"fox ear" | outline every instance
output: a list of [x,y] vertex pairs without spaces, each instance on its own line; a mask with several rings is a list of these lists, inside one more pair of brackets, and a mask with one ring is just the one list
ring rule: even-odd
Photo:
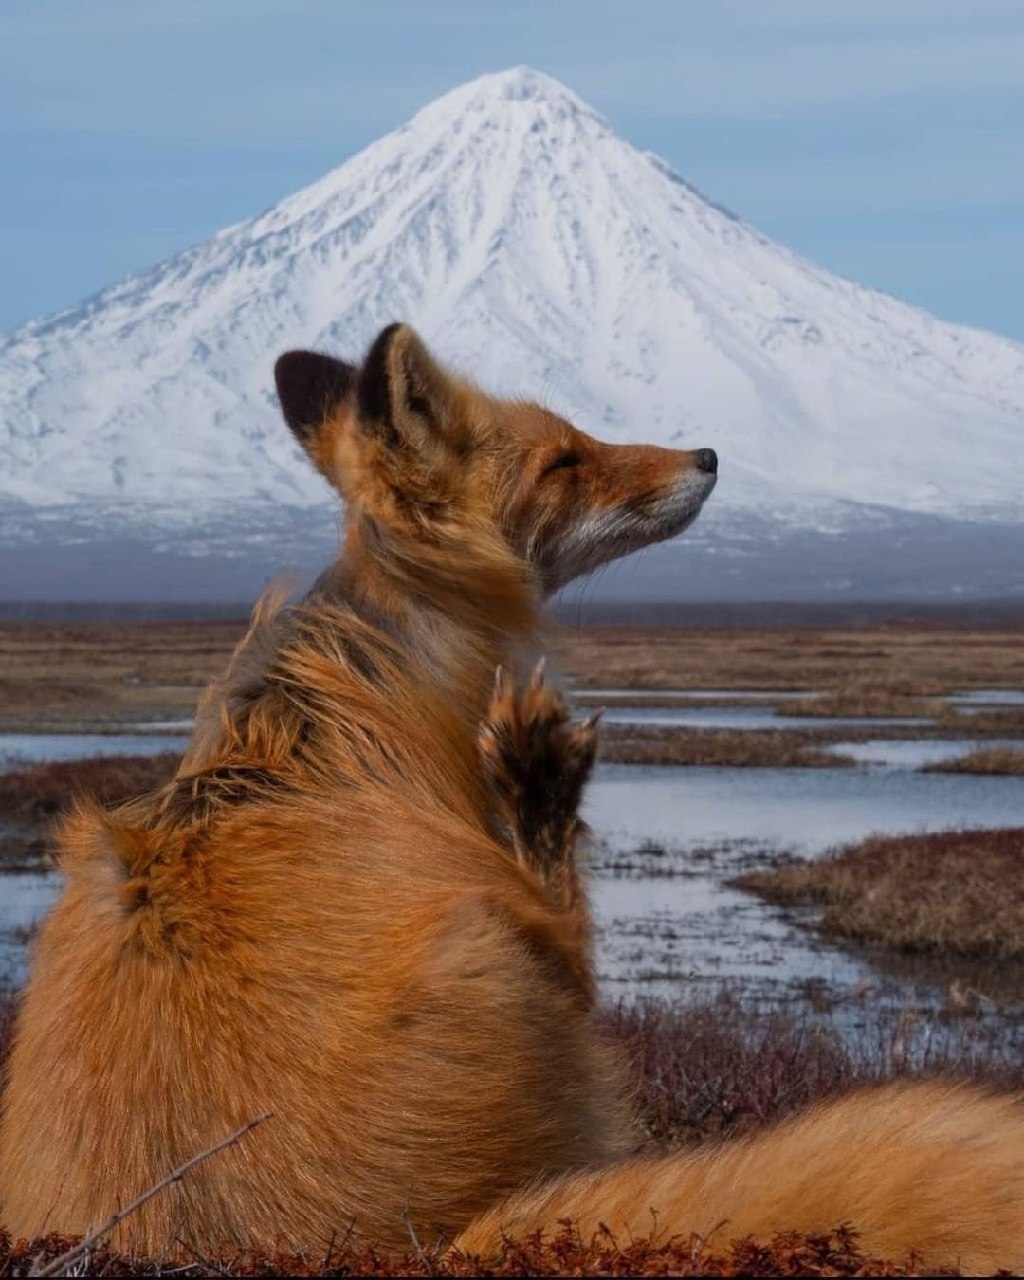
[[354,366],[320,353],[296,349],[282,354],[275,363],[274,374],[278,396],[286,422],[304,449],[314,457],[321,428],[351,391],[358,372]]
[[435,361],[415,331],[406,324],[392,324],[381,331],[369,350],[360,375],[357,398],[360,416],[367,429],[377,431],[390,446],[395,447],[405,444],[418,445],[440,430],[446,418],[450,383],[444,371]]

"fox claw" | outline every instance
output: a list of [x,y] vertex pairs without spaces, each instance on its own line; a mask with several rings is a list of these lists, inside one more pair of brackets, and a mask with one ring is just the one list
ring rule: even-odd
[[485,773],[495,799],[499,816],[510,835],[516,856],[539,872],[547,880],[565,879],[574,862],[576,838],[582,826],[577,813],[582,792],[592,770],[598,743],[597,727],[603,707],[573,726],[563,695],[544,683],[545,663],[542,658],[533,670],[523,691],[517,695],[502,667],[496,672],[494,694],[487,717],[480,726],[479,745]]

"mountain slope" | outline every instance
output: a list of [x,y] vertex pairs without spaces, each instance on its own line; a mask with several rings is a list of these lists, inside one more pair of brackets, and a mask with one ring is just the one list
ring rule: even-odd
[[538,396],[605,438],[715,445],[723,460],[714,506],[722,519],[758,515],[804,527],[843,527],[872,519],[879,510],[1019,523],[1024,463],[1024,345],[949,324],[810,265],[710,202],[653,157],[635,150],[571,92],[543,75],[521,68],[481,78],[450,93],[327,176],[266,212],[54,316],[33,322],[0,342],[0,498],[19,530],[72,509],[99,523],[142,519],[172,529],[217,513],[240,528],[258,526],[268,505],[307,508],[325,503],[327,491],[300,458],[279,418],[270,380],[273,359],[283,348],[307,344],[355,357],[383,322],[412,320],[444,356],[495,389]]

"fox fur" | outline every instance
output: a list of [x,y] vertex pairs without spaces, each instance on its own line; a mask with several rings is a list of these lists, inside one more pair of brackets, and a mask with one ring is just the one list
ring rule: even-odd
[[287,424],[348,505],[343,552],[300,605],[261,608],[225,675],[203,697],[191,746],[170,785],[111,811],[83,801],[64,820],[57,840],[65,887],[36,939],[0,1117],[0,1219],[15,1238],[88,1232],[171,1170],[264,1111],[272,1118],[120,1222],[114,1243],[155,1257],[221,1245],[318,1247],[350,1227],[385,1247],[445,1238],[474,1253],[496,1251],[503,1233],[549,1229],[566,1216],[643,1233],[717,1233],[715,1239],[853,1224],[868,1250],[978,1271],[1024,1267],[1024,1111],[1015,1101],[953,1086],[894,1086],[851,1096],[747,1141],[659,1158],[628,1158],[634,1134],[623,1064],[595,1032],[589,910],[578,860],[578,799],[594,757],[595,726],[570,726],[562,700],[536,676],[519,692],[540,647],[539,604],[551,590],[606,561],[683,530],[714,487],[714,454],[599,443],[538,405],[494,399],[442,369],[407,325],[382,331],[359,368],[315,353],[292,352],[277,363],[277,385]]

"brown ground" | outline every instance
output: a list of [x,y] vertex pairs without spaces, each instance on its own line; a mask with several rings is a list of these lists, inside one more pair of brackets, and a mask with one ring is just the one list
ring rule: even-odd
[[200,690],[222,669],[235,642],[244,634],[245,622],[190,622],[74,624],[0,623],[0,729],[31,731],[52,728],[99,728],[126,723],[191,717]]
[[726,765],[737,767],[838,767],[852,762],[840,756],[821,749],[814,738],[805,733],[770,730],[751,731],[683,728],[674,726],[609,724],[601,728],[599,757],[603,760],[616,763],[695,766]]
[[[655,691],[662,689],[727,689],[810,690],[823,695],[817,709],[841,707],[844,715],[893,708],[925,712],[925,701],[962,689],[985,687],[1024,688],[1024,628],[966,628],[940,625],[885,624],[858,628],[553,629],[551,648],[559,654],[562,667],[581,689],[613,686]],[[202,688],[221,668],[247,623],[238,622],[1,623],[0,633],[0,730],[92,726],[188,717]],[[809,706],[798,702],[792,710],[806,712]],[[954,722],[976,719],[955,714]]]
[[827,934],[909,953],[929,953],[1014,961],[1024,959],[1024,827],[990,831],[962,831],[868,839],[828,857],[747,873],[735,882],[771,901],[788,905],[816,905],[822,908],[819,928]]
[[911,678],[858,676],[838,683],[832,688],[810,699],[779,702],[778,709],[781,715],[829,717],[835,716],[882,717],[937,716],[943,709],[944,704],[935,698],[922,695],[921,689],[928,686]]
[[925,627],[897,623],[853,628],[712,628],[705,630],[657,630],[596,628],[560,634],[563,668],[578,677],[578,685],[656,688],[809,690],[863,696],[896,692],[902,696],[933,697],[963,689],[990,687],[1024,689],[1024,628]]
[[[941,625],[871,624],[857,628],[556,629],[550,644],[581,694],[607,686],[635,689],[632,705],[665,704],[664,689],[776,689],[782,713],[819,715],[937,714],[933,725],[752,731],[605,724],[602,731],[602,759],[627,763],[795,767],[835,766],[844,762],[823,749],[827,743],[869,737],[1024,737],[1024,707],[992,708],[970,715],[942,702],[942,694],[973,687],[1024,688],[1024,628]],[[0,731],[84,730],[115,733],[124,726],[190,718],[201,690],[223,667],[246,622],[230,622],[0,623]],[[0,787],[0,861],[9,866],[36,863],[45,848],[41,826],[52,813],[54,795],[68,796],[77,784],[114,801],[154,785],[168,774],[171,762],[139,760],[130,764],[57,766],[20,771]],[[1019,772],[1019,753],[978,752],[963,768],[973,771]],[[800,701],[786,698],[796,688],[817,692],[818,697]],[[715,703],[714,694],[689,705]]]
[[967,755],[953,760],[943,761],[927,766],[925,772],[961,773],[1024,777],[1024,751],[1002,747],[976,750]]

